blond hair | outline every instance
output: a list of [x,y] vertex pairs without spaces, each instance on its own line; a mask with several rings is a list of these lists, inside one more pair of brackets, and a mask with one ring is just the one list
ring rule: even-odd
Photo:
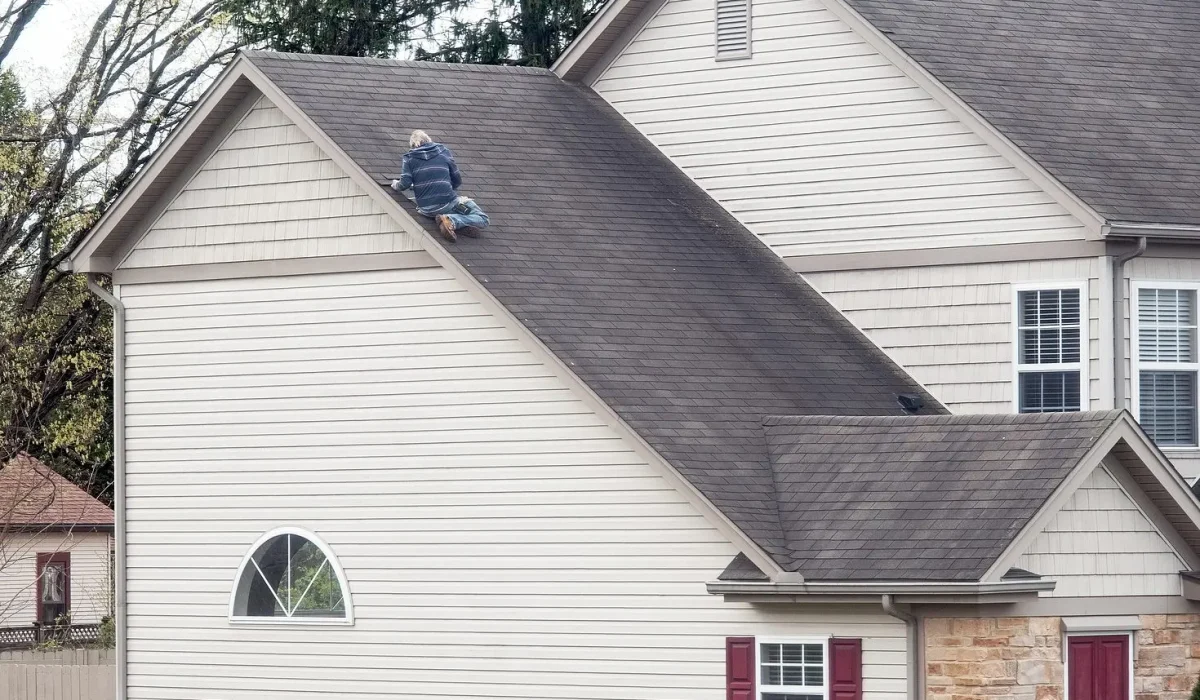
[[421,146],[432,142],[431,137],[425,132],[421,130],[414,130],[410,137],[409,144],[411,148],[417,148]]

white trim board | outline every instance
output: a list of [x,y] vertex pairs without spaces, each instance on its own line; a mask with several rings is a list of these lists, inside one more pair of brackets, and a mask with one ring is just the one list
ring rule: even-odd
[[[1200,314],[1200,282],[1173,281],[1167,280],[1142,280],[1129,278],[1129,295],[1126,301],[1129,323],[1129,332],[1128,336],[1130,369],[1128,378],[1131,413],[1140,421],[1140,373],[1143,367],[1139,345],[1140,326],[1139,303],[1139,292],[1144,289],[1167,289],[1193,291],[1196,295],[1197,313]],[[1200,361],[1196,361],[1178,371],[1193,371],[1197,373],[1196,389],[1197,419],[1200,423]],[[1198,445],[1189,446],[1163,446],[1159,448],[1168,454],[1175,452],[1195,451],[1200,445],[1200,424],[1197,428]]]
[[[1050,520],[1087,479],[1095,469],[1099,468],[1119,442],[1125,443],[1163,487],[1195,527],[1200,528],[1200,504],[1174,468],[1135,423],[1128,412],[1122,412],[1118,418],[1026,524],[982,577],[982,581],[999,581],[1006,571],[1012,568],[1037,536],[1046,528]],[[1200,562],[1200,557],[1185,544],[1181,557],[1185,562]],[[1174,546],[1182,542],[1182,538],[1174,527],[1169,527],[1170,535],[1163,533],[1168,543]],[[1131,499],[1137,504],[1139,499],[1130,493]],[[1153,524],[1158,525],[1156,518],[1150,518]]]
[[[1088,280],[1081,281],[1033,282],[1012,283],[1010,296],[1011,314],[1012,371],[1013,411],[1019,413],[1021,409],[1020,402],[1020,376],[1022,372],[1022,366],[1019,360],[1020,354],[1020,310],[1019,299],[1022,292],[1037,291],[1077,290],[1079,295],[1080,339],[1080,368],[1080,410],[1088,411],[1090,403],[1090,378],[1089,374],[1090,362],[1089,352],[1090,344],[1089,330],[1090,324]],[[1070,366],[1075,362],[1061,365],[1024,365],[1024,372],[1060,372],[1075,371]]]

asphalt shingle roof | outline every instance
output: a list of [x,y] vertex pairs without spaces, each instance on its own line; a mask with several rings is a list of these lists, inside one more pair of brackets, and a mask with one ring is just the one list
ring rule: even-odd
[[110,508],[30,455],[22,453],[9,460],[0,470],[0,528],[81,527],[113,528],[114,514]]
[[809,580],[978,580],[1121,413],[1111,411],[1086,413],[885,417],[770,417],[763,425],[770,448],[782,522],[796,567]]
[[845,0],[850,5],[1081,198],[1110,221],[1200,225],[1200,29],[1200,4],[1192,0]]
[[944,412],[940,405],[593,92],[544,70],[252,53],[250,60],[370,175],[382,183],[397,173],[410,129],[421,128],[453,149],[464,174],[464,193],[475,197],[492,218],[492,227],[479,239],[464,238],[447,248],[477,279],[630,425],[748,535],[786,567],[792,565],[776,504],[774,481],[761,426],[765,416],[783,414],[897,415],[897,393],[922,394],[928,412]]

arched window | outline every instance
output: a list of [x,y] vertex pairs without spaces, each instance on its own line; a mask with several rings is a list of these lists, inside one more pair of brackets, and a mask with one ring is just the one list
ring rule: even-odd
[[280,528],[264,535],[244,558],[231,598],[230,617],[232,621],[243,622],[349,624],[353,623],[353,612],[346,579],[330,548],[314,534],[295,528]]

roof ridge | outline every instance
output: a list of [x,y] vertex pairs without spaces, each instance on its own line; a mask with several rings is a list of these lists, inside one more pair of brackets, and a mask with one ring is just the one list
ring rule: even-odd
[[368,57],[363,57],[262,50],[242,50],[242,54],[250,59],[271,59],[315,63],[334,63],[399,67],[433,70],[458,70],[462,71],[539,74],[558,76],[548,69],[537,67],[488,64],[442,62]]

